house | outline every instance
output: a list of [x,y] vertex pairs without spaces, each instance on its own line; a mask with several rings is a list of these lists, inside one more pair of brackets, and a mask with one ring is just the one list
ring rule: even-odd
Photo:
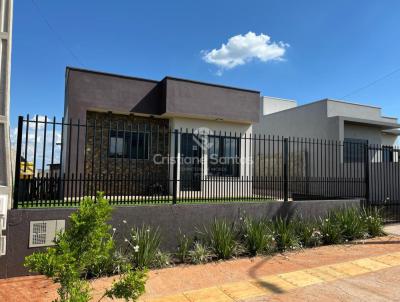
[[[92,185],[86,186],[83,190],[103,190],[109,195],[120,194],[127,196],[136,195],[148,195],[207,196],[229,196],[248,195],[252,186],[238,188],[239,182],[234,183],[233,179],[247,179],[251,174],[251,166],[246,160],[251,153],[249,144],[245,144],[246,137],[251,137],[253,124],[259,121],[260,93],[256,91],[171,77],[166,77],[161,80],[151,80],[67,67],[66,74],[65,105],[64,119],[68,124],[63,140],[63,153],[61,161],[61,170],[68,175],[75,174],[76,179],[80,174],[92,177]],[[115,184],[115,179],[129,179]],[[218,161],[223,157],[229,157],[228,161]],[[100,181],[100,177],[106,177],[108,181]],[[169,180],[179,178],[177,184]]]
[[396,118],[382,116],[381,112],[381,108],[367,105],[358,104],[335,100],[325,99],[299,106],[298,107],[295,101],[278,99],[269,97],[263,97],[262,102],[263,109],[260,113],[260,122],[253,127],[254,133],[268,133],[290,137],[316,138],[330,140],[349,142],[356,142],[381,145],[390,147],[394,145],[400,132],[400,125]]
[[[397,118],[381,116],[381,108],[367,105],[358,104],[335,100],[326,99],[299,106],[294,101],[268,97],[263,97],[261,103],[260,122],[253,125],[254,136],[260,133],[286,138],[289,142],[288,155],[291,160],[291,165],[288,172],[290,178],[294,179],[291,192],[307,191],[310,195],[321,196],[334,196],[345,195],[352,188],[359,192],[366,191],[370,199],[379,202],[386,200],[400,200],[400,191],[397,185],[400,173],[400,150],[394,146],[400,133],[400,125]],[[295,180],[297,176],[308,179],[306,191],[298,188],[305,182]],[[270,160],[268,154],[260,153],[261,162]],[[327,182],[322,186],[318,185],[311,189],[313,179],[315,183]],[[258,169],[256,174],[262,175],[265,171]],[[336,182],[337,178],[343,180],[338,186]]]

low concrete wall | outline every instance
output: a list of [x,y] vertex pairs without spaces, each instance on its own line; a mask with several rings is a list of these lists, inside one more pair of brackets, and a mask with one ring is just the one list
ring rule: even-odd
[[[125,206],[115,207],[111,223],[117,230],[116,240],[120,242],[133,226],[149,225],[153,227],[159,227],[162,235],[162,249],[172,252],[176,251],[177,243],[177,234],[179,229],[189,235],[193,235],[197,229],[208,225],[216,218],[225,218],[231,221],[237,220],[244,215],[259,218],[265,217],[272,218],[278,216],[292,216],[297,213],[306,218],[323,216],[330,209],[343,206],[360,206],[360,200],[326,200],[322,201],[276,202],[242,203],[202,204],[178,205],[136,206]],[[29,274],[23,266],[24,257],[30,255],[39,248],[29,248],[29,229],[30,221],[41,220],[66,219],[66,224],[68,228],[68,218],[75,209],[53,209],[26,209],[10,210],[8,214],[7,239],[7,255],[0,258],[0,278],[20,276]],[[125,225],[122,220],[128,221]]]

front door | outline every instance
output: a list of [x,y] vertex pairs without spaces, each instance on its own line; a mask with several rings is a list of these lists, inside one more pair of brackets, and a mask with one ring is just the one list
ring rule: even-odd
[[195,134],[185,133],[181,135],[181,144],[180,152],[181,156],[180,173],[180,178],[181,182],[180,185],[181,191],[200,191],[201,187],[201,163],[202,151],[200,146],[195,138]]

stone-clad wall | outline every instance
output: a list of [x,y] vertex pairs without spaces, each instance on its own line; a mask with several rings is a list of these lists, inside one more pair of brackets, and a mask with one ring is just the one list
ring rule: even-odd
[[[89,182],[84,191],[104,191],[106,195],[117,195],[130,196],[137,195],[168,194],[168,164],[155,164],[153,158],[157,153],[167,157],[169,150],[169,120],[163,119],[139,116],[96,112],[87,112],[87,128],[85,150],[85,175],[90,178],[93,176],[93,180]],[[131,132],[147,133],[149,138],[148,145],[148,159],[133,159],[111,156],[109,152],[110,146],[110,130],[117,131]],[[141,144],[138,148],[144,148]]]

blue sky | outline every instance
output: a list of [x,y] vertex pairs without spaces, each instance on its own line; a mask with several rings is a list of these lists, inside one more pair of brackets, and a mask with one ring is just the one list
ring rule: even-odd
[[[341,99],[349,93],[395,70],[400,68],[400,1],[393,0],[343,1],[228,1],[191,1],[185,0],[135,1],[71,0],[67,1],[34,0],[40,10],[36,9],[32,0],[19,0],[14,2],[14,23],[12,65],[11,106],[12,126],[16,121],[16,116],[28,113],[61,117],[63,112],[65,66],[72,66],[161,80],[166,75],[181,77],[259,90],[265,95],[295,99],[301,104],[328,97]],[[232,37],[240,35],[244,37],[249,32],[253,32],[256,38],[269,36],[271,40],[267,43],[266,56],[256,55],[242,64],[229,69],[207,62],[204,58],[213,48],[217,51]],[[400,116],[400,71],[372,86],[346,97],[350,101],[381,106],[385,115]],[[284,51],[269,59],[268,53],[272,45]],[[47,26],[40,13],[45,16],[53,31]]]

